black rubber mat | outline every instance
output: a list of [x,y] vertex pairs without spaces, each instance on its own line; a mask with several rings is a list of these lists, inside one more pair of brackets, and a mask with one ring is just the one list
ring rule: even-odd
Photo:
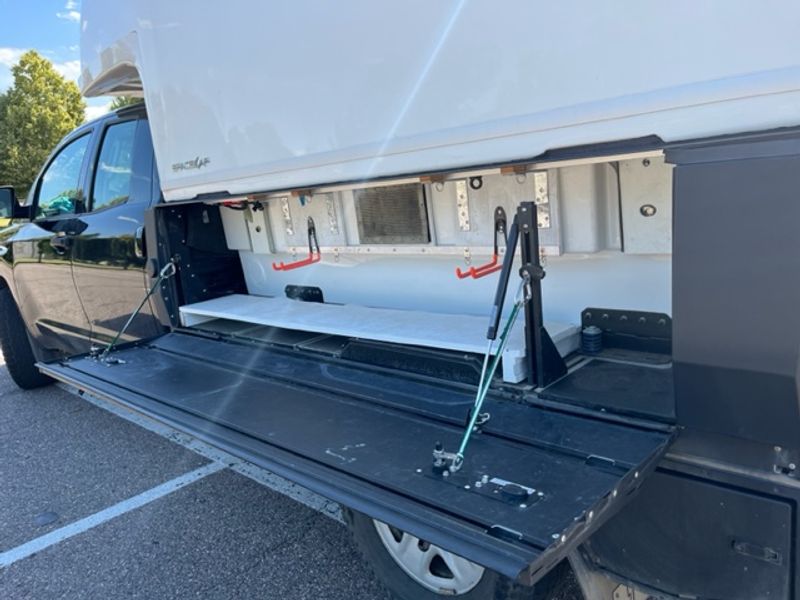
[[608,411],[653,418],[668,422],[675,421],[673,372],[671,367],[653,367],[598,360],[592,360],[545,389],[540,395],[543,398],[576,404]]
[[431,469],[434,445],[440,441],[447,448],[457,448],[463,432],[466,409],[473,403],[471,390],[388,372],[356,367],[351,363],[289,351],[172,333],[152,342],[115,351],[112,365],[87,356],[45,366],[47,372],[93,392],[125,402],[332,499],[419,536],[514,578],[525,570],[532,582],[616,511],[654,465],[671,439],[671,431],[630,426],[491,398],[483,405],[492,418],[472,440],[463,469],[447,477]]

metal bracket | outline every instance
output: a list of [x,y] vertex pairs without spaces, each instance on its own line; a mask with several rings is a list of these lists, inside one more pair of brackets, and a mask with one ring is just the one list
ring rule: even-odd
[[467,180],[459,180],[455,182],[456,188],[457,211],[458,215],[459,227],[461,231],[470,231],[471,229],[469,207],[469,197]]
[[335,235],[339,235],[339,228],[337,216],[336,211],[336,207],[335,200],[332,194],[326,194],[326,206],[330,232]]
[[290,210],[289,199],[288,197],[281,197],[280,200],[281,210],[283,217],[285,230],[287,235],[290,236],[294,235],[294,230],[293,223]]
[[534,176],[535,197],[534,199],[537,209],[537,225],[539,229],[551,227],[550,206],[549,198],[548,175],[547,171],[535,171]]
[[777,474],[783,475],[794,478],[798,477],[797,465],[800,461],[797,456],[797,453],[779,446],[774,446],[774,458],[773,471]]

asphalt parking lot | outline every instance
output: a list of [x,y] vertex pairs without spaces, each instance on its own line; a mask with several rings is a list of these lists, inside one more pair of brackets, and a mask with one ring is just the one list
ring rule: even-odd
[[266,473],[254,471],[189,439],[165,430],[150,431],[56,386],[30,392],[18,391],[0,362],[0,490],[0,599],[103,598],[174,598],[387,599],[362,562],[343,525],[336,520],[339,507],[292,485],[283,489],[297,500],[266,487],[287,485]]
[[120,598],[297,599],[390,600],[366,568],[339,519],[338,505],[118,406],[78,395],[56,386],[23,393],[10,380],[0,354],[0,598],[5,600],[70,598],[114,600]]

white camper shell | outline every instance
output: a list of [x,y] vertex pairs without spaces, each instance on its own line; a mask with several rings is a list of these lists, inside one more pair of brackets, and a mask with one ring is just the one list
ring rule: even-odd
[[[660,149],[663,142],[793,125],[800,96],[800,45],[794,43],[800,11],[788,9],[777,23],[762,5],[713,2],[645,6],[629,2],[623,14],[595,4],[518,2],[366,3],[293,2],[289,7],[236,1],[214,18],[176,3],[134,1],[116,5],[87,2],[82,23],[82,85],[85,95],[134,94],[145,98],[165,201],[258,199],[259,205],[221,209],[228,249],[239,252],[250,298],[221,298],[180,308],[184,325],[220,318],[470,352],[484,351],[482,319],[488,311],[497,277],[459,280],[453,272],[492,261],[495,208],[512,215],[522,200],[538,204],[542,256],[547,263],[543,310],[550,334],[563,356],[577,349],[581,309],[592,305],[670,314],[671,174]],[[358,198],[374,188],[373,208],[382,190],[416,206],[406,215],[384,212],[384,222],[408,218],[400,235],[371,236],[365,229],[365,203]],[[549,161],[546,154],[559,148],[642,138],[641,151],[600,152],[587,159]],[[286,285],[311,284],[324,289],[326,307],[300,307],[281,299]],[[507,347],[502,376],[512,383],[525,378],[521,324]],[[312,217],[323,260],[302,270],[275,271],[272,266],[308,255],[308,219]]]

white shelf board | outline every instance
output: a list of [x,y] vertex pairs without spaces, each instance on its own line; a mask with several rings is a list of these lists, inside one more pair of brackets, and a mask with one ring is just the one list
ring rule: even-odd
[[[219,318],[275,327],[389,342],[482,354],[486,351],[487,341],[485,336],[489,317],[411,311],[351,305],[312,303],[280,298],[246,295],[231,295],[180,307],[182,324],[189,327],[214,318]],[[523,378],[520,362],[524,357],[524,322],[519,318],[512,332],[504,354],[504,380],[519,381]],[[578,327],[568,324],[547,322],[546,328],[561,353],[566,354],[577,348]]]

